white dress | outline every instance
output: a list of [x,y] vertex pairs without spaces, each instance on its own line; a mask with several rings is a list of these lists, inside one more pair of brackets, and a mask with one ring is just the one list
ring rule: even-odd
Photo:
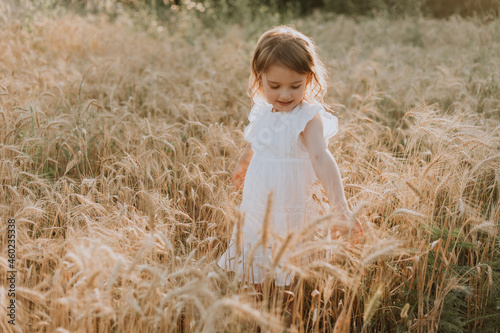
[[[304,101],[289,112],[272,112],[272,105],[260,99],[254,105],[248,117],[250,122],[244,131],[245,141],[250,142],[254,154],[248,167],[244,183],[242,203],[239,208],[244,215],[240,256],[236,257],[237,251],[236,247],[237,225],[235,225],[229,247],[217,263],[220,268],[238,273],[240,281],[245,280],[251,283],[262,283],[266,272],[272,266],[276,285],[289,285],[292,277],[286,270],[282,269],[286,256],[273,266],[274,258],[287,234],[292,231],[298,231],[320,215],[320,206],[312,197],[312,186],[317,180],[308,152],[299,135],[314,116],[319,113],[323,123],[323,134],[326,141],[338,132],[338,119],[318,104],[311,104]],[[260,245],[252,251],[253,246],[259,243],[268,199],[268,193],[273,191],[273,202],[270,217],[270,234],[266,249]]]

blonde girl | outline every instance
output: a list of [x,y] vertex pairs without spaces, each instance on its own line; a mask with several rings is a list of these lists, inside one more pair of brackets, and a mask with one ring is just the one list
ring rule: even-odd
[[[351,211],[347,204],[338,167],[334,158],[327,147],[328,140],[339,131],[337,118],[327,111],[323,99],[326,92],[325,69],[317,54],[315,45],[311,39],[290,26],[278,26],[267,31],[260,37],[252,57],[249,93],[254,104],[248,117],[250,122],[243,132],[247,144],[232,176],[233,183],[244,190],[240,209],[244,217],[243,225],[235,225],[231,241],[227,250],[217,263],[220,267],[238,274],[241,281],[245,280],[259,286],[263,283],[265,275],[272,269],[276,286],[292,286],[294,275],[286,270],[287,251],[282,251],[293,235],[318,216],[318,206],[311,197],[312,185],[318,180],[322,185],[329,201],[331,210],[347,223]],[[349,230],[361,234],[360,223],[356,220],[343,231]]]

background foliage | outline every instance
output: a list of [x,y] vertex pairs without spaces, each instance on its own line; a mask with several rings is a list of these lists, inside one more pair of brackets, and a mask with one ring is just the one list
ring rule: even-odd
[[[315,9],[330,11],[340,14],[371,14],[375,11],[386,10],[399,14],[404,14],[413,13],[417,10],[434,17],[445,17],[456,14],[463,16],[468,16],[476,14],[484,14],[489,12],[498,14],[499,5],[497,0],[410,0],[406,1],[384,0],[317,0],[305,1],[283,0],[262,0],[252,1],[244,0],[240,1],[228,0],[208,0],[202,1],[180,0],[113,0],[125,5],[136,6],[144,5],[156,8],[168,8],[172,6],[187,7],[196,7],[196,5],[201,4],[205,7],[219,9],[226,7],[234,9],[239,7],[250,8],[268,7],[277,10],[281,11],[292,8],[296,10],[298,15],[308,14]],[[53,0],[56,2],[67,5],[83,5],[98,6],[107,3],[109,7],[109,1],[67,0]]]
[[[356,248],[341,239],[333,242],[313,227],[299,231],[312,239],[307,243],[288,245],[289,254],[320,253],[326,249],[334,256],[318,256],[305,267],[290,265],[302,279],[301,289],[295,291],[299,307],[298,330],[309,331],[422,332],[498,332],[500,301],[500,85],[500,19],[490,15],[437,19],[425,13],[407,14],[416,7],[380,9],[384,1],[351,15],[314,11],[303,17],[292,2],[237,2],[183,3],[43,0],[45,1],[0,1],[0,223],[0,304],[7,304],[6,274],[7,242],[4,222],[13,217],[17,220],[18,324],[23,331],[176,332],[244,332],[256,325],[275,332],[282,325],[281,304],[277,292],[266,290],[269,303],[256,303],[251,290],[238,285],[238,281],[213,265],[227,246],[234,224],[238,222],[237,206],[242,195],[231,186],[230,176],[245,144],[242,136],[250,105],[246,92],[249,58],[259,34],[276,23],[291,23],[314,39],[330,74],[327,100],[339,118],[340,130],[329,146],[339,165],[348,201],[363,222],[366,236]],[[0,316],[0,331],[15,331],[4,316]],[[336,10],[352,11],[355,1]]]

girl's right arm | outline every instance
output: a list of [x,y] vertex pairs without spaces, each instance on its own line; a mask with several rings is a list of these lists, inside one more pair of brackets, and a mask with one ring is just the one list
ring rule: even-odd
[[243,189],[244,180],[248,166],[253,156],[253,151],[251,147],[251,143],[247,143],[247,144],[243,152],[233,173],[231,180],[237,189]]

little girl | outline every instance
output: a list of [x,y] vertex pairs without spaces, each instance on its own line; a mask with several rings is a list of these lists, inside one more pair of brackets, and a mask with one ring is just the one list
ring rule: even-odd
[[[263,283],[266,268],[273,267],[276,286],[290,286],[293,277],[281,268],[286,256],[277,262],[276,257],[284,253],[280,249],[290,232],[298,231],[318,216],[318,208],[314,203],[311,192],[312,184],[318,179],[323,186],[333,211],[346,221],[351,213],[347,205],[337,164],[327,147],[328,139],[338,132],[338,122],[336,117],[324,110],[323,97],[326,93],[325,70],[317,55],[314,43],[305,35],[288,26],[279,26],[265,32],[258,41],[252,60],[249,93],[254,103],[248,118],[250,122],[243,132],[247,144],[232,177],[233,183],[239,188],[243,188],[243,196],[240,210],[244,215],[244,223],[235,225],[231,241],[227,250],[218,261],[219,267],[239,273],[240,280],[245,279],[258,286]],[[267,218],[270,237],[263,235],[263,225]],[[355,221],[354,230],[360,233],[359,222]],[[269,194],[272,198],[266,214]]]

